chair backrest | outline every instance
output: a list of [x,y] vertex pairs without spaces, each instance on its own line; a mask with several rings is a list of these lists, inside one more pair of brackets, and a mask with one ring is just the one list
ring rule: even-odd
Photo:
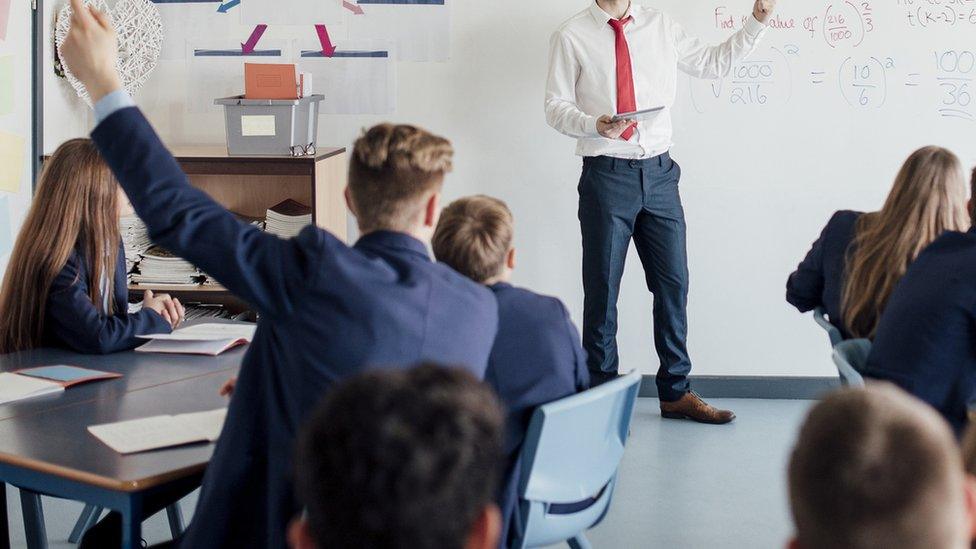
[[864,370],[871,350],[872,342],[867,339],[853,339],[842,342],[834,347],[832,356],[839,373],[842,384],[848,386],[864,387],[864,380],[860,372]]
[[519,497],[524,535],[521,546],[543,546],[567,540],[596,525],[603,517],[608,509],[618,468],[622,458],[641,382],[641,375],[635,371],[587,391],[538,407],[532,417],[526,436],[521,458],[522,466]]
[[827,319],[826,312],[823,307],[817,307],[813,312],[813,317],[816,323],[827,332],[830,342],[831,347],[833,347],[844,341],[841,331]]

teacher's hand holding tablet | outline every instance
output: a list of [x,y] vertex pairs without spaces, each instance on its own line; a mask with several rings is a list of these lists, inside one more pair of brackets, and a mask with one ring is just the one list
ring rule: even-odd
[[776,6],[777,0],[756,0],[753,13],[755,18],[762,23],[766,23],[767,19],[773,12]]
[[618,139],[628,127],[635,123],[635,121],[624,119],[616,119],[611,115],[604,115],[599,118],[597,122],[597,129],[599,134],[604,137],[610,139]]

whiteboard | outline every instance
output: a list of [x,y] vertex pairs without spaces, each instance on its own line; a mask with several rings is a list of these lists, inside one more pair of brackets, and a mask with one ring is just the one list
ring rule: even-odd
[[31,40],[32,14],[30,2],[20,2],[9,0],[0,0],[0,273],[5,269],[15,238],[29,205],[31,193],[31,163],[32,121]]

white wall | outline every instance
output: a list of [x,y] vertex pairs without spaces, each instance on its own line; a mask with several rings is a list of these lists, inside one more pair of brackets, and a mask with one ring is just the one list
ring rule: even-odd
[[[792,101],[753,109],[712,105],[701,115],[692,107],[686,82],[678,97],[674,154],[683,167],[682,191],[688,220],[691,276],[690,345],[696,374],[820,376],[833,374],[824,336],[809,319],[790,309],[784,301],[784,282],[833,210],[840,208],[872,209],[879,206],[900,162],[917,146],[931,142],[952,146],[969,162],[976,163],[975,124],[931,122],[930,106],[898,96],[898,107],[863,112],[848,107],[833,81],[830,93],[810,87],[806,73],[824,63],[831,77],[845,54],[800,31],[772,31],[769,44],[797,43],[802,53],[793,62]],[[516,282],[563,298],[579,322],[582,310],[579,231],[576,216],[580,160],[573,156],[574,143],[547,127],[542,109],[549,34],[560,22],[588,4],[584,1],[544,0],[454,0],[451,57],[448,63],[399,63],[399,107],[395,116],[322,116],[319,144],[348,145],[362,128],[384,120],[418,123],[453,139],[457,150],[456,169],[446,188],[448,198],[485,192],[508,201],[516,216],[519,259]],[[218,113],[188,116],[183,111],[183,61],[164,61],[140,99],[168,143],[222,143],[222,116]],[[652,345],[651,303],[635,253],[630,255],[622,292],[619,339],[623,368],[654,372],[657,364]],[[903,58],[927,58],[932,39],[972,45],[970,28],[902,38],[900,10],[891,2],[875,8],[891,36],[866,42],[856,53],[883,57],[905,51]],[[714,26],[715,1],[663,0],[649,3],[664,6],[691,29],[714,41],[728,34]],[[48,116],[48,149],[78,131],[78,119]],[[802,21],[808,11],[824,13],[821,1],[798,4],[783,2],[784,13]],[[266,40],[289,37],[295,27],[270,28]],[[748,0],[735,0],[726,11],[745,13],[752,5]],[[891,90],[902,87],[902,71],[891,77]],[[58,101],[49,89],[48,105]]]

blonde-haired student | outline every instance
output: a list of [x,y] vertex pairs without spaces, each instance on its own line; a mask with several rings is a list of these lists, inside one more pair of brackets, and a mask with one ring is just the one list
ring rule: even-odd
[[13,249],[0,292],[0,352],[14,352],[42,346],[62,347],[85,353],[108,353],[131,349],[141,342],[136,336],[153,333],[167,333],[183,319],[183,306],[166,294],[145,293],[142,311],[129,315],[126,268],[119,227],[119,217],[129,212],[130,207],[114,177],[89,139],[74,139],[62,144],[46,163],[31,206]]

